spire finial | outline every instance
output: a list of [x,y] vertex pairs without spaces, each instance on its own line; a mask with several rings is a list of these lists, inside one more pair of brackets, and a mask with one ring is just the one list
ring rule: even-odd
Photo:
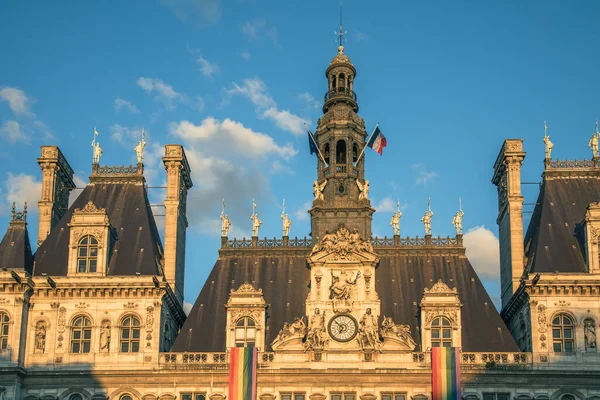
[[347,32],[343,31],[343,23],[342,4],[342,0],[340,0],[340,19],[339,32],[334,32],[335,35],[338,36],[339,44],[338,50],[340,54],[343,53],[344,48],[343,46],[343,42],[346,38],[345,36]]
[[11,216],[11,220],[15,220],[16,210],[16,206],[14,201],[12,204]]

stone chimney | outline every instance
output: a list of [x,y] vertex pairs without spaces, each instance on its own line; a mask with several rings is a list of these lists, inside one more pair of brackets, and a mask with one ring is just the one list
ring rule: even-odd
[[69,164],[57,146],[41,146],[41,157],[36,160],[40,166],[42,173],[42,189],[41,198],[38,204],[39,209],[38,246],[43,242],[57,223],[64,215],[68,209],[69,195],[71,190],[75,188],[73,180],[73,171]]
[[524,252],[523,221],[522,210],[524,198],[521,193],[521,166],[526,154],[523,150],[522,139],[506,139],[494,165],[494,172],[492,183],[498,187],[498,212],[497,223],[499,227],[501,286],[502,305],[505,306],[519,286],[519,282],[524,270]]
[[191,188],[193,184],[190,175],[190,168],[182,145],[166,145],[163,160],[167,173],[167,186],[165,202],[165,211],[164,256],[164,271],[166,280],[171,286],[179,302],[183,306],[185,262],[186,230],[188,226],[186,211],[187,190]]

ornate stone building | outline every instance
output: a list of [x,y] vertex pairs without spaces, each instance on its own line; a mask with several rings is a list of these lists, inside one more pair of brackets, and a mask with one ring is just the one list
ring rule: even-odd
[[41,150],[42,188],[37,252],[32,255],[24,212],[15,211],[0,247],[0,399],[121,400],[179,399],[184,400],[225,400],[228,389],[228,347],[253,345],[259,348],[258,393],[261,400],[423,400],[431,399],[430,349],[438,345],[461,348],[463,398],[473,400],[569,400],[600,399],[600,357],[597,352],[596,330],[600,316],[599,242],[600,222],[600,169],[597,156],[591,161],[552,161],[548,156],[539,197],[527,234],[523,234],[520,170],[525,154],[521,140],[506,140],[494,166],[493,184],[498,185],[502,310],[499,315],[467,258],[460,229],[455,237],[371,238],[372,209],[362,154],[367,134],[353,87],[357,71],[341,46],[326,71],[327,91],[315,138],[323,159],[318,159],[312,209],[312,238],[229,239],[226,221],[217,260],[187,319],[182,311],[186,228],[186,196],[193,183],[183,147],[168,144],[163,157],[167,178],[164,248],[150,209],[141,162],[131,167],[105,167],[94,162],[89,184],[68,208],[69,192],[74,188],[72,169],[58,147],[44,146]]

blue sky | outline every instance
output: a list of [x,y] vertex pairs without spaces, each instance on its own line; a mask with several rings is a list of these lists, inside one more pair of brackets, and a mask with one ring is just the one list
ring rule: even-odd
[[[159,161],[164,143],[183,143],[190,159],[194,184],[188,203],[189,226],[185,298],[193,303],[217,256],[220,239],[218,216],[223,196],[237,236],[251,232],[251,201],[255,197],[263,224],[260,236],[281,236],[280,206],[283,199],[293,220],[291,236],[309,233],[308,208],[317,161],[308,154],[303,122],[315,128],[326,87],[324,72],[336,50],[334,31],[338,28],[339,3],[335,0],[292,1],[244,0],[166,0],[162,1],[48,2],[1,2],[0,55],[0,226],[7,226],[11,201],[30,201],[29,233],[36,237],[40,173],[36,161],[41,144],[58,144],[76,172],[78,185],[84,185],[90,173],[92,132],[96,125],[104,153],[101,164],[134,164],[134,147],[142,127],[147,131],[146,173],[150,185],[162,185],[165,173]],[[344,1],[344,29],[348,31],[345,49],[358,71],[355,85],[361,112],[370,131],[378,121],[389,142],[382,157],[367,151],[366,175],[371,182],[371,200],[378,210],[373,223],[374,234],[392,235],[389,221],[397,197],[403,202],[402,235],[424,235],[420,219],[431,196],[434,235],[454,234],[450,221],[462,196],[465,231],[471,230],[467,250],[492,296],[497,299],[496,190],[490,182],[493,163],[504,138],[523,138],[527,156],[523,168],[523,181],[538,182],[543,168],[543,120],[547,120],[556,158],[591,157],[587,144],[600,113],[598,1],[474,1]],[[525,185],[526,202],[534,202],[538,191],[535,185]],[[160,190],[150,189],[152,203],[162,202]]]

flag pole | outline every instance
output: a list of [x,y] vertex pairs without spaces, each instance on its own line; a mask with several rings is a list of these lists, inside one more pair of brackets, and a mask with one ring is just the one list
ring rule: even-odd
[[325,168],[329,167],[323,156],[318,145],[315,140],[307,124],[305,122],[304,125],[308,132],[309,136],[311,139],[316,148],[319,155],[324,164]]
[[368,144],[372,136],[377,128],[379,124],[379,122],[378,121],[375,127],[365,143],[365,145],[362,150],[356,162],[354,163],[353,164],[354,167],[358,164],[361,159]]

